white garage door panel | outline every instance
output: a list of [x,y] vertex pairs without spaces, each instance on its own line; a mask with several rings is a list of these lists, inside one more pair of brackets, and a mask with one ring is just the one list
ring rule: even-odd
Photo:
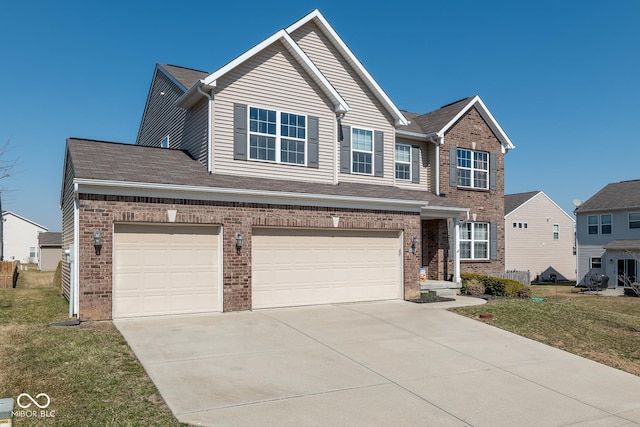
[[209,227],[152,225],[116,225],[114,239],[114,269],[113,314],[114,318],[218,311],[219,227]]
[[252,304],[254,308],[260,308],[401,298],[401,252],[399,232],[372,231],[302,230],[284,229],[254,229],[252,240]]

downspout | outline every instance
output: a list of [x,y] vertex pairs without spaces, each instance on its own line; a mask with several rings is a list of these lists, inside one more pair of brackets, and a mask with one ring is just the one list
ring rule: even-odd
[[334,160],[335,158],[334,165],[334,185],[339,185],[339,167],[340,161],[339,157],[340,149],[339,149],[341,142],[343,139],[341,121],[344,117],[346,113],[341,113],[336,116],[337,129],[336,127],[336,142],[334,145]]
[[[444,143],[444,136],[439,136],[437,134],[429,136],[429,141],[435,144],[435,166],[436,170],[434,176],[435,174],[435,194],[439,196],[440,194],[440,148]],[[438,139],[433,139],[435,135]]]
[[207,143],[208,147],[207,156],[207,169],[209,173],[213,173],[213,137],[212,132],[213,128],[212,123],[213,117],[212,119],[213,103],[214,99],[213,95],[208,92],[204,91],[200,85],[198,85],[197,89],[199,93],[208,98],[208,106],[207,129]]
[[73,211],[73,227],[74,231],[73,236],[73,247],[70,252],[71,263],[70,267],[69,306],[69,313],[71,318],[75,315],[79,318],[79,246],[79,190],[78,183],[74,183],[73,196],[74,200]]

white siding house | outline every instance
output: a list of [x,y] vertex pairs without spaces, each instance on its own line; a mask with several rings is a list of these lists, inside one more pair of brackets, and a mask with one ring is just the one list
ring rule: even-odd
[[7,261],[15,260],[24,263],[38,263],[38,234],[47,231],[47,228],[9,211],[4,211],[2,215],[3,223],[3,259]]
[[575,220],[562,209],[542,191],[531,192],[505,195],[505,270],[530,270],[532,280],[550,281],[553,273],[558,280],[576,280],[576,261],[574,241]]

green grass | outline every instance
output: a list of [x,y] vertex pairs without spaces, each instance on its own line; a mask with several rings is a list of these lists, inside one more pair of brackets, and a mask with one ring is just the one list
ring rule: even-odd
[[144,370],[120,334],[111,322],[87,322],[75,327],[49,327],[50,322],[68,320],[68,305],[53,285],[53,272],[45,273],[21,270],[17,288],[0,290],[0,397],[16,397],[24,392],[34,396],[40,393],[47,393],[52,401],[47,410],[52,411],[55,417],[15,418],[16,424],[40,425],[89,426],[153,425],[174,426],[182,425],[175,419]]
[[[544,298],[545,302],[515,299],[493,300],[484,305],[451,309],[455,312],[564,350],[625,371],[640,376],[640,306],[640,298],[622,297],[614,297],[580,294],[572,287],[560,286],[532,286],[535,297]],[[496,319],[479,319],[479,314],[492,314]]]

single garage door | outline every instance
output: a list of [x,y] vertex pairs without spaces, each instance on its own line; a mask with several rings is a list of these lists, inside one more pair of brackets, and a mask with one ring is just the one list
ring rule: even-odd
[[402,252],[399,232],[290,229],[264,229],[258,228],[253,230],[252,245],[252,308],[260,308],[395,299],[402,298]]
[[219,249],[220,227],[202,226],[155,225],[124,225],[115,225],[114,246],[113,318],[220,311],[219,294],[219,278],[221,253]]

